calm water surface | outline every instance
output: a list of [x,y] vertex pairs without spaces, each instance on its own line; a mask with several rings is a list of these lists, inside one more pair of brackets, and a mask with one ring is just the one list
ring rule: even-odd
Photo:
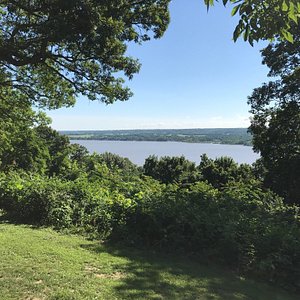
[[229,156],[239,163],[252,163],[259,158],[258,154],[253,152],[252,148],[248,146],[236,145],[211,144],[199,143],[169,142],[135,141],[110,141],[88,140],[73,140],[70,142],[80,144],[86,147],[91,153],[96,152],[98,153],[109,152],[120,155],[120,156],[129,158],[132,162],[138,165],[143,165],[146,158],[150,155],[157,155],[158,157],[165,156],[179,156],[184,155],[188,160],[196,162],[198,164],[200,161],[200,155],[206,153],[211,158],[216,158],[222,156]]

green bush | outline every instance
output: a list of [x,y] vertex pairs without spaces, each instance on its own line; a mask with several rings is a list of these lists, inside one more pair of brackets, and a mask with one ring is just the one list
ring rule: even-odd
[[102,187],[107,183],[100,180],[96,181],[91,181],[85,176],[78,178],[74,181],[68,181],[54,177],[51,178],[35,174],[27,174],[23,172],[11,172],[5,175],[0,173],[0,208],[6,211],[10,218],[16,221],[34,224],[52,226],[58,229],[76,227],[96,237],[107,238],[112,232],[116,228],[124,225],[130,210],[134,208],[136,204],[135,197],[136,191],[140,182],[130,184],[124,183],[128,190],[127,195],[116,190],[111,192],[107,187]]
[[57,178],[49,178],[37,175],[23,173],[11,172],[4,176],[2,175],[0,189],[0,207],[6,211],[15,221],[23,222],[56,226],[58,228],[69,226],[71,224],[72,214],[72,200],[69,193],[68,194],[70,184],[68,182],[64,182]]
[[118,173],[107,173],[106,179],[101,175],[82,175],[73,181],[23,173],[12,172],[5,175],[0,172],[0,209],[4,209],[16,221],[54,226],[56,228],[72,228],[101,239],[111,239],[137,245],[163,248],[172,251],[176,249],[186,253],[208,257],[226,264],[242,273],[253,273],[269,280],[299,288],[300,268],[300,227],[299,206],[285,206],[281,199],[273,193],[261,189],[260,183],[252,180],[248,183],[232,182],[225,184],[222,189],[217,189],[205,182],[198,182],[190,185],[162,184],[149,177],[132,177],[127,181]]
[[195,184],[188,189],[179,188],[171,184],[160,194],[155,195],[151,198],[140,201],[132,216],[128,219],[126,227],[127,236],[123,235],[127,242],[179,250],[200,255],[205,255],[227,264],[241,272],[255,273],[271,281],[291,284],[295,287],[299,284],[298,279],[300,275],[300,227],[299,208],[285,206],[280,198],[271,192],[262,190],[254,184],[230,183],[221,191],[216,189],[205,183],[201,182]]

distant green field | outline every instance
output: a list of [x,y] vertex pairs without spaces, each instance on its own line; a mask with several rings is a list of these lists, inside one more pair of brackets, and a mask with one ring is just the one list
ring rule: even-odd
[[111,247],[106,246],[97,242],[88,241],[81,237],[64,235],[48,229],[40,229],[32,227],[1,223],[0,228],[0,300],[45,300],[124,299],[163,299],[236,300],[240,299],[267,300],[295,300],[299,298],[272,286],[239,277],[226,270],[210,264],[202,264],[194,262],[184,257],[176,257],[131,249]]
[[[94,136],[91,134],[77,134],[79,135],[75,135],[77,139],[90,139]],[[69,137],[72,138],[72,134],[70,134]]]
[[252,137],[248,132],[246,128],[212,128],[210,129],[171,129],[137,130],[115,130],[93,131],[63,131],[60,133],[67,135],[71,139],[98,140],[107,140],[130,141],[172,141],[196,143],[208,143],[231,144],[251,145],[252,141]]

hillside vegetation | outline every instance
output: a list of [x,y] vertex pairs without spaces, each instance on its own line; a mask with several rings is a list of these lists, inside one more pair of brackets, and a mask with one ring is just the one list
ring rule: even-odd
[[211,128],[209,129],[163,129],[141,130],[114,130],[92,131],[63,131],[60,133],[67,135],[70,139],[77,140],[106,140],[129,141],[171,141],[195,143],[208,143],[231,144],[252,145],[252,137],[246,128]]
[[[300,292],[300,25],[298,21],[300,6],[298,0],[223,0],[223,5],[234,3],[232,14],[239,16],[240,20],[233,34],[234,41],[241,35],[251,44],[262,39],[273,41],[261,51],[264,64],[269,68],[270,81],[254,89],[248,100],[251,116],[250,131],[254,150],[260,153],[260,158],[252,165],[238,164],[228,157],[221,157],[213,160],[202,154],[199,166],[183,157],[148,157],[142,167],[138,167],[128,160],[110,153],[89,154],[86,148],[70,142],[68,137],[52,129],[50,120],[42,110],[73,106],[79,95],[108,104],[129,99],[132,93],[125,83],[140,70],[139,60],[127,55],[130,42],[140,44],[150,39],[162,37],[168,26],[170,0],[123,1],[98,1],[90,0],[68,1],[0,1],[0,209],[9,223],[0,223],[0,299],[53,299],[294,299],[276,288],[283,288],[291,294]],[[80,132],[76,138],[121,139],[250,144],[250,136],[245,129],[216,129],[196,130],[109,132],[102,133]],[[97,242],[88,242],[81,237],[65,236],[56,232],[64,232],[85,236]],[[271,285],[258,284],[242,278],[255,278]],[[229,87],[235,90],[241,79],[237,78]],[[203,0],[209,7],[216,1]],[[11,224],[29,224],[29,228]],[[179,252],[183,258],[171,258]],[[207,266],[197,263],[206,260]]]
[[179,252],[198,257],[208,257],[215,262],[228,267],[237,274],[252,275],[282,286],[293,291],[300,288],[300,228],[299,207],[286,205],[280,197],[263,187],[256,175],[256,170],[248,165],[238,165],[232,159],[224,157],[213,161],[203,154],[199,167],[182,157],[147,158],[143,169],[138,168],[128,160],[109,153],[98,155],[83,154],[81,146],[72,145],[72,160],[59,173],[49,177],[45,174],[40,174],[21,171],[11,171],[0,174],[0,206],[10,220],[37,225],[51,226],[59,230],[67,230],[83,234],[98,240],[117,241],[122,244],[141,248],[146,247],[160,251]]
[[148,157],[142,167],[138,167],[127,159],[108,153],[90,155],[85,147],[75,144],[71,144],[69,139],[51,128],[45,115],[33,111],[30,103],[24,103],[21,112],[14,97],[0,101],[0,112],[3,117],[0,121],[0,207],[11,221],[37,225],[51,226],[58,230],[66,229],[89,236],[96,239],[121,242],[125,245],[140,247],[146,246],[160,251],[171,250],[199,256],[208,256],[216,262],[227,266],[237,274],[247,274],[259,277],[292,290],[300,290],[300,238],[299,195],[296,185],[296,178],[285,178],[291,185],[277,185],[280,189],[278,193],[269,189],[268,180],[276,169],[266,169],[264,161],[257,161],[254,165],[238,164],[228,157],[223,157],[213,160],[202,154],[199,166],[183,157]]

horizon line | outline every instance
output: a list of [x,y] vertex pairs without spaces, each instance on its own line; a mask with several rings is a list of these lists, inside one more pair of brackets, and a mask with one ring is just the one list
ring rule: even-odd
[[192,130],[197,129],[201,130],[210,129],[247,129],[250,127],[201,127],[203,128],[197,127],[192,127],[188,128],[139,128],[121,129],[57,129],[57,131],[131,131],[136,130],[134,131],[151,130]]

